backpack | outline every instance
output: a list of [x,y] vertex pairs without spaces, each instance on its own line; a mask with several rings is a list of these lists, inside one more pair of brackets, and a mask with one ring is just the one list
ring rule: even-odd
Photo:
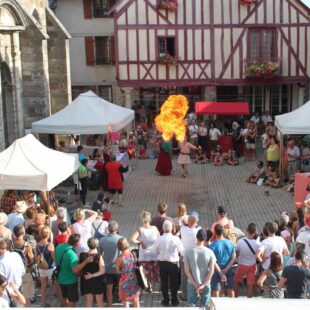
[[39,249],[38,245],[37,247],[37,252],[39,253],[36,258],[36,262],[40,270],[41,269],[49,269],[49,265],[44,256],[44,253],[47,248],[49,244],[47,244],[41,253],[40,249]]
[[27,267],[28,263],[27,256],[26,258],[26,253],[28,245],[28,242],[25,242],[23,248],[21,249],[22,248],[17,248],[15,247],[13,241],[12,244],[12,252],[15,252],[19,254],[23,262],[25,268],[26,267]]
[[93,222],[92,226],[94,230],[94,238],[98,239],[99,240],[106,234],[103,234],[99,231],[101,226],[102,226],[103,222],[102,222],[98,225],[97,229],[94,225],[94,224]]

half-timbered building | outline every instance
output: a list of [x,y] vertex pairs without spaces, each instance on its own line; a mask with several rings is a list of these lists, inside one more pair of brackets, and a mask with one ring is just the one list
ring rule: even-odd
[[187,95],[191,102],[202,100],[219,101],[249,101],[251,112],[269,110],[274,115],[292,110],[304,103],[309,96],[310,56],[310,10],[299,0],[150,0],[128,0],[118,2],[111,11],[115,21],[116,65],[116,77],[118,85],[125,90],[127,106],[136,99],[144,100],[148,104],[160,105],[167,94],[175,92]]

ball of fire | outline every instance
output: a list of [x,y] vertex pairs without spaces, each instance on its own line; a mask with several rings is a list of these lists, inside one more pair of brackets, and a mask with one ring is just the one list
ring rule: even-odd
[[188,101],[186,97],[182,95],[171,95],[163,104],[160,110],[160,114],[157,115],[155,119],[155,123],[157,130],[161,132],[162,136],[165,141],[169,141],[175,136],[178,141],[183,141],[186,133],[186,124],[185,117],[187,113],[189,108]]

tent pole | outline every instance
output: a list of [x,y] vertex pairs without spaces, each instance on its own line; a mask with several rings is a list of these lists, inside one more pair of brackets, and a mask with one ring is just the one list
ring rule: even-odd
[[50,213],[50,202],[49,191],[46,191],[47,202],[48,214],[48,225],[51,229]]
[[285,184],[284,183],[284,170],[283,153],[283,135],[281,131],[280,134],[280,158],[279,158],[280,160],[279,165],[280,169],[279,173],[280,171],[281,185]]

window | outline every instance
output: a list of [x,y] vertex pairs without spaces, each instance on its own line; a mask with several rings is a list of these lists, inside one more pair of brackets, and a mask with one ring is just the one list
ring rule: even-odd
[[106,64],[110,64],[112,63],[111,46],[111,37],[95,37],[95,46],[96,64],[99,65]]
[[289,86],[287,85],[272,85],[270,94],[271,100],[270,98],[271,104],[271,115],[276,115],[284,113],[287,113],[289,110]]
[[265,100],[265,90],[264,86],[253,86],[249,87],[245,87],[244,90],[244,98],[243,100],[249,103],[250,114],[251,113],[257,112],[262,113],[263,110],[264,112]]
[[100,97],[110,102],[114,101],[113,100],[112,91],[112,86],[110,85],[101,85],[99,86],[98,87],[98,93],[99,97]]
[[109,11],[114,4],[115,4],[115,0],[93,0],[93,16],[96,18],[109,17]]
[[72,86],[72,100],[76,99],[79,95],[86,92],[90,90],[96,93],[96,86],[88,85],[85,85],[81,86]]
[[250,60],[260,60],[258,61],[272,60],[276,58],[277,57],[276,48],[276,30],[274,29],[266,30],[252,29],[254,30],[250,30],[249,35],[249,56]]
[[167,54],[169,54],[171,56],[176,56],[175,42],[175,38],[173,37],[160,37],[158,40],[159,52],[159,56],[164,56]]

